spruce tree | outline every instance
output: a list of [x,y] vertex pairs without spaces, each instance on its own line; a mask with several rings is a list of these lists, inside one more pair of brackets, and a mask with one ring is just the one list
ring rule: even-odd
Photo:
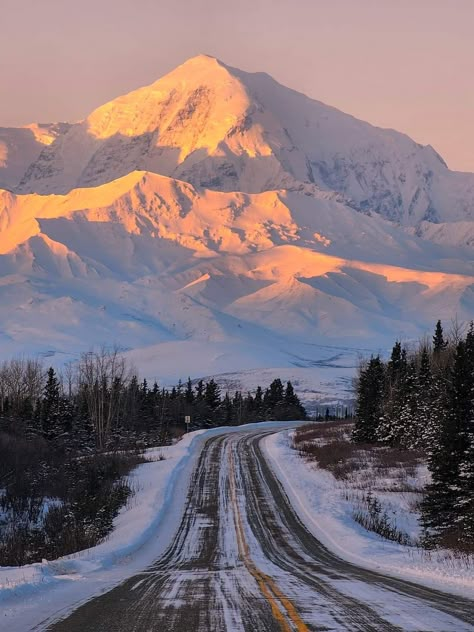
[[186,384],[185,397],[185,399],[187,404],[192,404],[194,400],[194,393],[191,379],[189,376]]
[[265,417],[264,413],[263,392],[261,386],[258,386],[255,393],[254,401],[254,405],[255,417],[257,421],[262,421]]
[[298,419],[305,419],[306,415],[306,412],[294,390],[294,388],[291,381],[287,381],[284,397],[284,416],[281,418],[285,420]]
[[47,373],[47,381],[43,391],[43,396],[41,404],[41,418],[43,434],[48,440],[55,439],[61,432],[61,421],[59,416],[60,392],[59,382],[56,376],[54,369],[50,367]]
[[266,389],[264,397],[264,404],[266,412],[266,416],[271,419],[275,417],[275,408],[280,405],[284,402],[284,388],[281,381],[278,377],[277,379],[273,380],[268,389]]
[[427,532],[427,541],[439,542],[452,531],[457,519],[457,508],[460,492],[459,482],[462,468],[466,454],[469,450],[469,427],[473,412],[473,382],[472,361],[465,341],[461,340],[457,345],[451,375],[451,382],[447,390],[444,415],[441,420],[438,442],[434,447],[429,463],[432,479],[424,499],[422,520]]
[[383,406],[383,412],[377,430],[377,439],[381,442],[392,446],[400,443],[400,439],[403,431],[401,425],[401,413],[406,403],[407,391],[407,386],[406,382],[407,374],[407,363],[406,350],[402,348],[401,343],[397,341],[392,350],[391,358],[387,365],[384,387]]
[[384,366],[379,356],[371,357],[366,367],[361,367],[357,385],[357,392],[356,417],[352,436],[354,441],[360,443],[371,443],[376,441],[377,437],[377,431],[381,420],[385,377],[385,373]]
[[205,386],[204,396],[204,400],[211,410],[216,410],[220,403],[220,389],[218,385],[213,378]]
[[439,355],[447,346],[447,341],[445,341],[444,336],[443,328],[440,320],[438,320],[436,324],[435,331],[433,338],[433,351],[435,355]]
[[466,397],[469,397],[468,392],[470,387],[471,409],[466,411],[464,422],[460,431],[460,438],[462,453],[460,457],[458,486],[456,496],[456,524],[462,546],[472,547],[474,543],[474,323],[471,322],[466,338],[466,360],[469,377],[465,386],[466,392]]
[[223,425],[228,425],[228,426],[232,425],[234,421],[233,416],[233,404],[228,392],[226,393],[220,407],[221,409],[221,417]]
[[396,445],[409,449],[420,447],[421,435],[419,427],[419,394],[417,380],[417,372],[415,363],[413,361],[408,364],[403,384],[403,392],[400,402],[400,414],[399,423],[393,426],[394,434],[391,441]]
[[202,379],[198,381],[196,388],[196,399],[197,401],[201,401],[203,399],[204,395],[204,383]]
[[466,446],[459,465],[459,478],[456,496],[455,511],[456,509],[456,524],[461,546],[471,550],[474,545],[474,420],[471,415],[467,429]]
[[442,405],[440,384],[433,374],[428,349],[424,346],[421,353],[417,382],[418,406],[417,420],[418,432],[418,440],[415,447],[422,448],[428,455],[432,452],[434,446],[438,440],[440,421],[442,413]]

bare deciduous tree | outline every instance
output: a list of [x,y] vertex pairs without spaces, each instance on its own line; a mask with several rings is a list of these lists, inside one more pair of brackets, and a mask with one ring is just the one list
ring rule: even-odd
[[0,410],[3,412],[5,402],[7,397],[13,412],[18,413],[22,404],[25,399],[29,399],[32,405],[40,398],[42,391],[45,372],[42,363],[37,359],[32,359],[16,358],[2,363],[0,367]]
[[97,446],[103,448],[114,424],[117,419],[121,406],[121,400],[124,395],[124,388],[129,382],[131,375],[131,369],[120,350],[116,346],[110,349],[103,347],[97,351],[92,351],[82,354],[78,363],[78,385],[85,398],[90,419],[94,428]]

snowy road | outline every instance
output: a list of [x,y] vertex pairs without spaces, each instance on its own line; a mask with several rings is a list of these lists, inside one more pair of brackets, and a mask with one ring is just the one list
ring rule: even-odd
[[188,503],[176,537],[166,553],[151,566],[114,589],[86,603],[64,620],[47,628],[56,632],[147,632],[152,630],[230,632],[317,631],[328,630],[458,632],[474,630],[474,604],[468,600],[377,574],[347,563],[328,551],[303,526],[292,509],[279,483],[264,459],[258,442],[269,432],[253,431],[216,436],[207,440],[192,478]]

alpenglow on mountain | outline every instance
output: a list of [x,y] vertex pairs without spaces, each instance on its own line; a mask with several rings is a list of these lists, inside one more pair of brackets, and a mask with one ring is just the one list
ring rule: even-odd
[[132,350],[136,363],[146,362],[170,376],[202,375],[267,367],[309,367],[327,363],[337,366],[347,348],[379,349],[396,337],[411,338],[428,331],[436,318],[470,319],[474,313],[474,174],[451,172],[436,152],[395,131],[377,128],[285,87],[263,73],[246,73],[210,57],[199,55],[154,83],[101,106],[80,123],[0,128],[0,200],[1,341],[5,354],[31,350],[58,358],[98,343],[118,342]]

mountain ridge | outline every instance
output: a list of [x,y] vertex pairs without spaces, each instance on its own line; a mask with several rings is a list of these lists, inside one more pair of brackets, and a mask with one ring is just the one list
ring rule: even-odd
[[474,215],[474,175],[449,171],[439,155],[429,146],[422,146],[395,130],[378,128],[281,85],[265,73],[248,73],[231,67],[210,56],[199,56],[189,60],[152,84],[123,95],[98,108],[45,149],[24,175],[17,192],[63,193],[73,188],[99,185],[137,169],[151,171],[186,181],[197,186],[226,191],[238,190],[250,193],[282,188],[292,190],[303,188],[309,193],[316,188],[338,193],[361,212],[376,213],[409,227],[424,221],[437,222],[472,219]]

